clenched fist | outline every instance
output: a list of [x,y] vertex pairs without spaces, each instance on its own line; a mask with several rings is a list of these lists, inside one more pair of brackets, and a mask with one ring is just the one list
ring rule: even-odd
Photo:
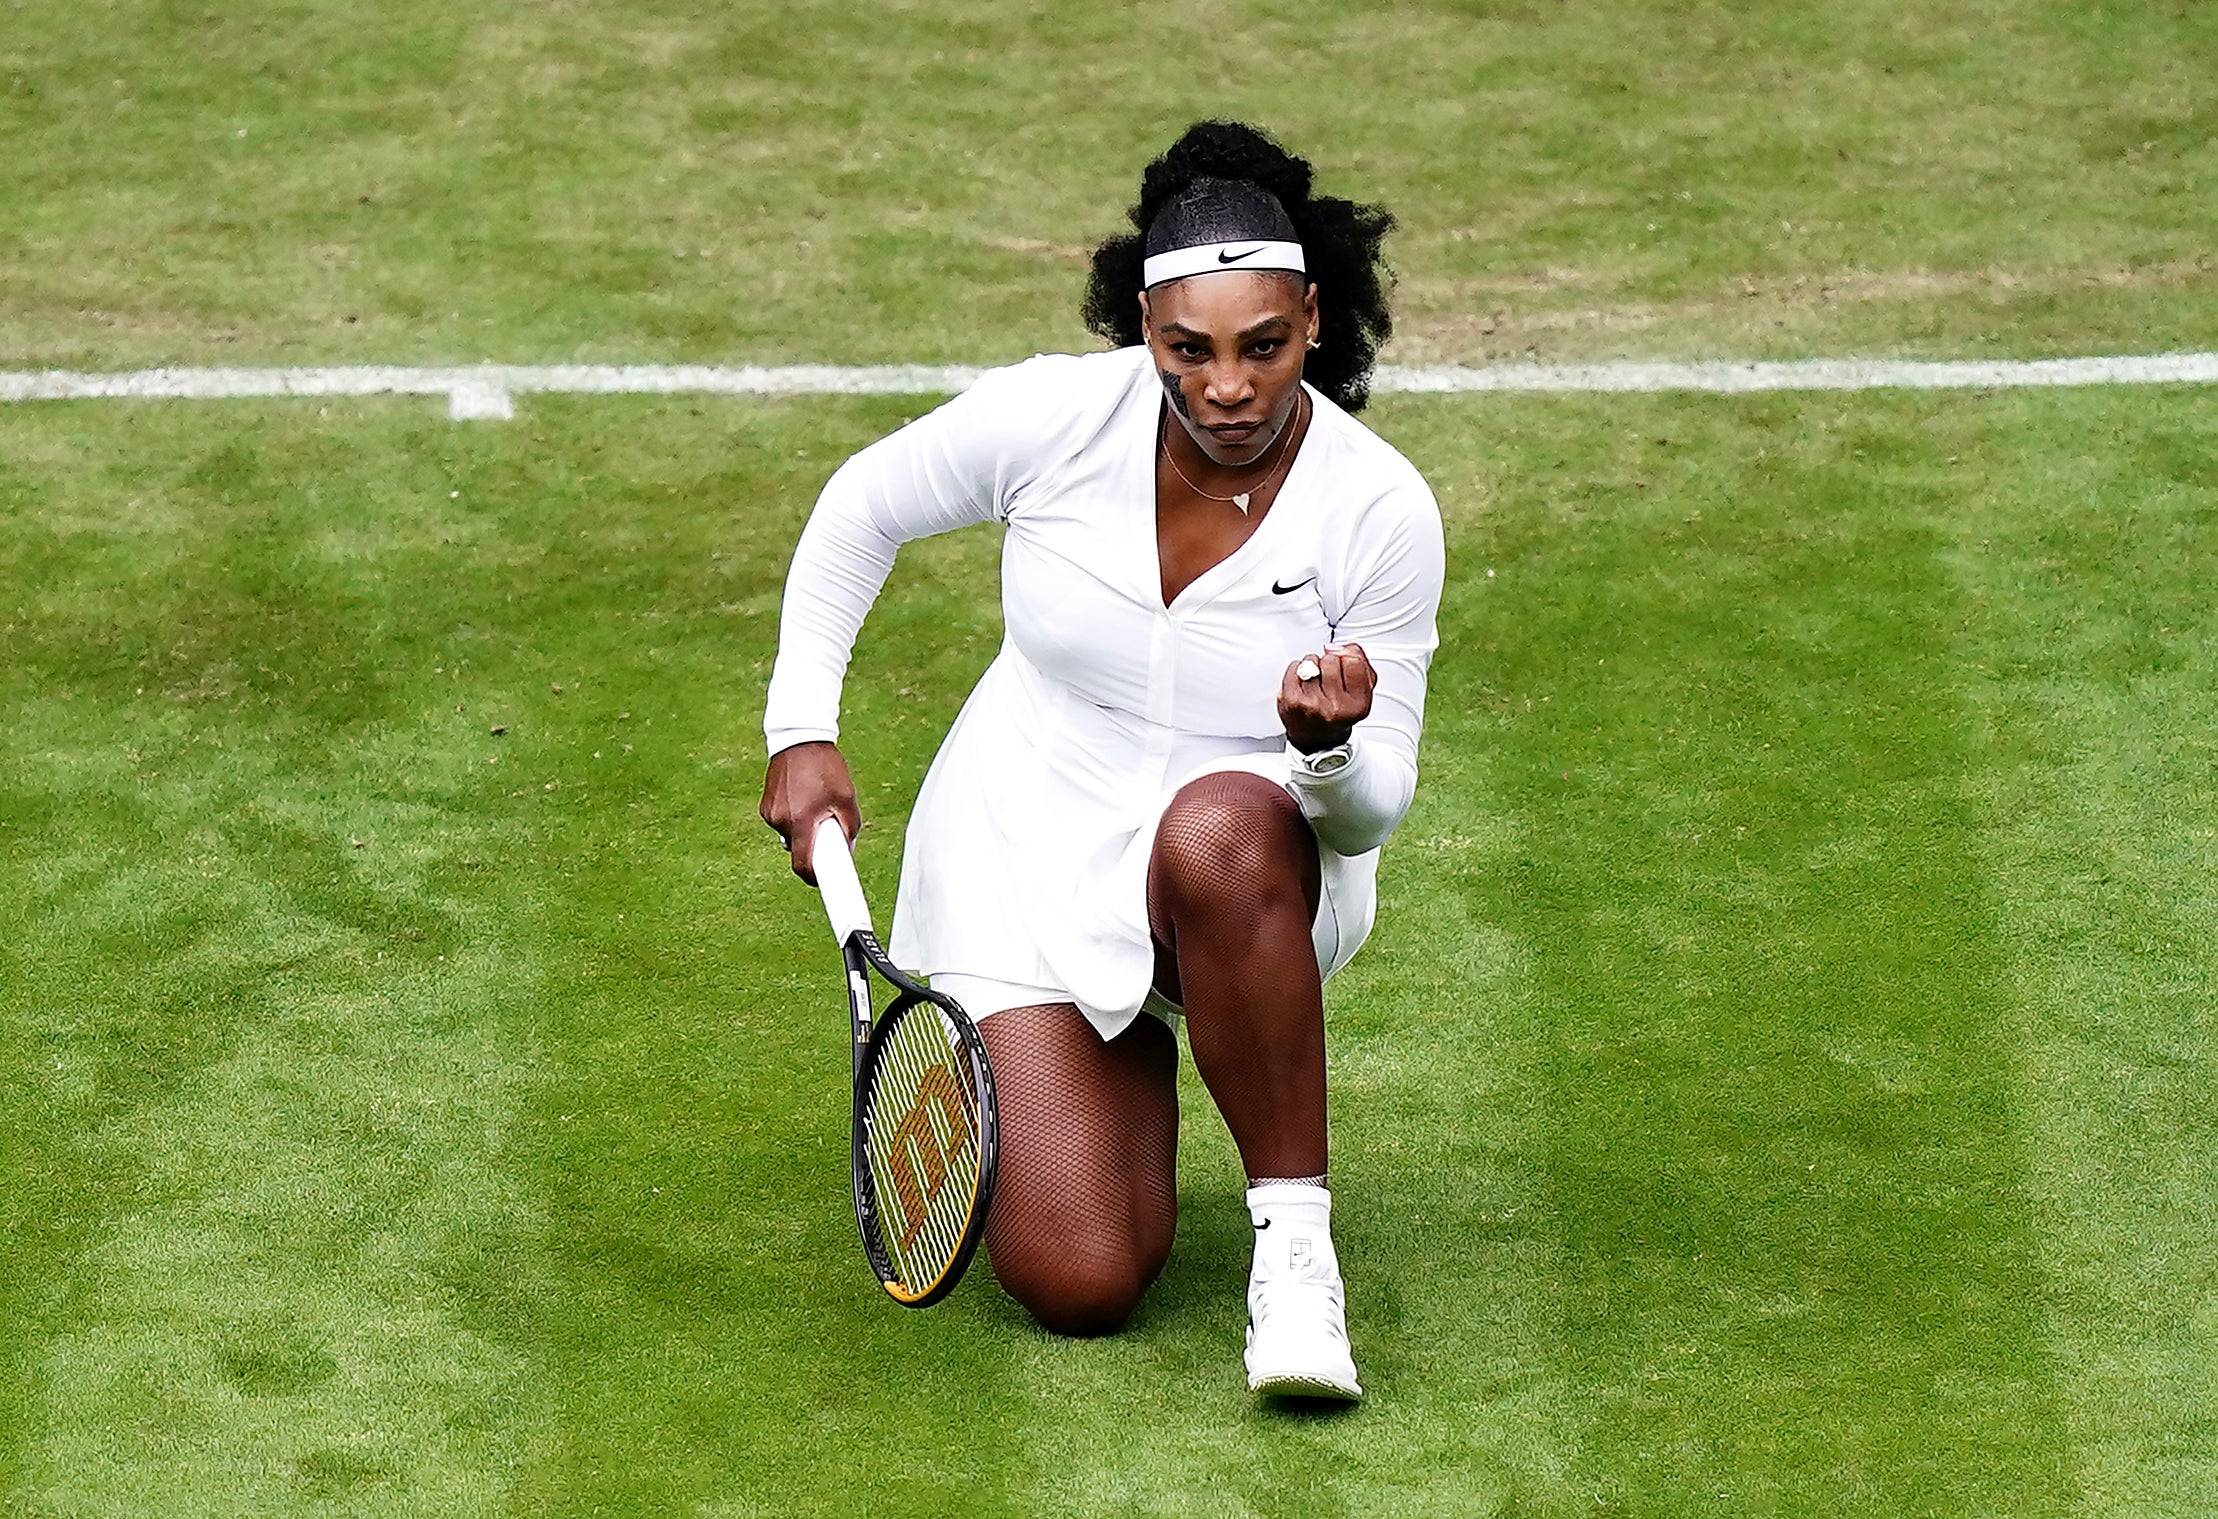
[[1303,753],[1315,753],[1347,742],[1355,725],[1369,714],[1377,676],[1359,644],[1328,645],[1324,650],[1287,666],[1276,706],[1290,741]]

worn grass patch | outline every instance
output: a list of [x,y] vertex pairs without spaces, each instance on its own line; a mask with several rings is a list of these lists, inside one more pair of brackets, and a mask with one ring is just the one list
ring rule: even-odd
[[343,7],[297,0],[202,8],[148,0],[14,10],[0,38],[0,365],[114,367],[160,362],[668,360],[1002,362],[1084,341],[1075,316],[1083,249],[1119,225],[1141,164],[1197,116],[1252,117],[1317,158],[1329,187],[1397,210],[1403,360],[1860,353],[2030,355],[2208,346],[2213,281],[2206,211],[2218,189],[2218,18],[2208,6],[2161,4],[1589,4],[1264,5],[1223,20],[1175,3],[1108,9],[995,3],[677,7],[655,1],[462,8],[410,0]]

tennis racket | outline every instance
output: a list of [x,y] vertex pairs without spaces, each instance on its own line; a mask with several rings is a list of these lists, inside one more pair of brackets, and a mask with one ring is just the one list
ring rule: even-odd
[[[995,1185],[998,1131],[992,1076],[984,1046],[972,1021],[955,1000],[920,983],[890,962],[877,940],[844,832],[836,818],[826,817],[815,833],[813,864],[829,921],[843,954],[851,1021],[853,1062],[852,1177],[855,1216],[866,1257],[888,1294],[907,1307],[927,1307],[951,1292],[975,1253]],[[883,1014],[873,1020],[872,972],[891,985],[897,995]]]

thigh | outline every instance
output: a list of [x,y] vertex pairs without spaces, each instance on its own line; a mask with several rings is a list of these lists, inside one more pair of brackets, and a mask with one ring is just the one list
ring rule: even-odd
[[1003,1285],[1050,1328],[1073,1333],[1103,1332],[1121,1322],[1162,1266],[1175,1226],[1176,1048],[1168,1027],[1145,1015],[1116,1039],[1104,1042],[1075,1006],[1056,1004],[1000,1011],[979,1024],[993,1067],[1000,1119],[999,1177],[986,1235],[988,1254]]

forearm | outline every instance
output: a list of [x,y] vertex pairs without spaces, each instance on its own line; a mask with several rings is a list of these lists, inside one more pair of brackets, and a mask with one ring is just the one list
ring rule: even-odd
[[788,575],[782,605],[778,652],[766,698],[764,724],[768,751],[773,755],[802,742],[837,741],[840,695],[856,636],[893,566],[897,542],[873,523],[858,501],[837,490],[836,476],[803,532]]
[[1335,647],[1360,651],[1373,677],[1368,700],[1350,732],[1348,763],[1326,774],[1302,756],[1300,747],[1317,748],[1316,735],[1289,726],[1290,752],[1293,788],[1321,844],[1343,855],[1358,855],[1380,847],[1403,819],[1414,798],[1429,665],[1438,642],[1437,612],[1444,575],[1444,549],[1437,510],[1419,481],[1361,520],[1360,551],[1350,550],[1350,560],[1362,568],[1350,605],[1335,619],[1333,642],[1319,659],[1330,664]]
[[1291,787],[1321,845],[1341,855],[1359,855],[1380,847],[1403,819],[1415,794],[1416,768],[1413,753],[1390,737],[1365,733],[1366,724],[1359,724],[1348,744],[1349,762],[1329,774],[1314,774],[1311,760],[1290,744],[1288,752],[1293,764]]

